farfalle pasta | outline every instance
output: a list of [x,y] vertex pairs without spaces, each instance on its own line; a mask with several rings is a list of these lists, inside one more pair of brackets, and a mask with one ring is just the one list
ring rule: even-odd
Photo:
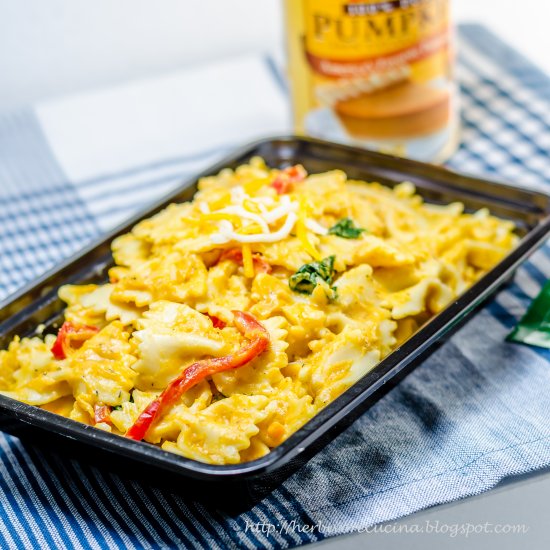
[[248,164],[202,179],[193,202],[172,205],[112,242],[114,265],[105,284],[70,285],[59,288],[59,296],[66,302],[65,321],[56,334],[13,340],[8,349],[0,352],[0,393],[112,433],[146,441],[189,458],[213,464],[234,464],[259,458],[277,446],[361,377],[505,256],[517,244],[512,223],[492,216],[486,209],[466,214],[462,204],[437,205],[425,203],[409,182],[391,189],[378,184],[349,180],[341,170],[309,175],[300,165],[280,170],[268,168],[262,159],[254,158]]

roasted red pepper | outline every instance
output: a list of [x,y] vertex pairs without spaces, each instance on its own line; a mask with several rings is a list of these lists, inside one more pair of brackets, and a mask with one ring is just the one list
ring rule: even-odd
[[[243,254],[241,248],[233,248],[224,251],[221,255],[218,261],[230,260],[242,266],[243,264]],[[270,273],[272,269],[270,264],[258,253],[252,253],[252,260],[254,265],[255,271],[263,273]]]
[[101,423],[111,423],[110,417],[111,409],[109,406],[96,404],[94,407],[94,424]]
[[235,353],[224,357],[206,359],[196,362],[188,367],[166,387],[159,397],[149,404],[126,433],[126,437],[139,441],[143,439],[153,422],[168,408],[177,403],[183,394],[188,390],[207,377],[217,373],[243,366],[261,354],[267,347],[270,341],[269,334],[263,325],[256,320],[251,314],[239,311],[233,311],[234,317],[234,325],[249,341]]
[[290,192],[293,188],[294,184],[304,181],[307,176],[307,172],[302,165],[296,165],[283,169],[270,184],[276,191],[280,195]]
[[56,359],[64,359],[67,357],[71,350],[77,349],[87,340],[96,334],[100,330],[96,327],[85,325],[78,325],[65,321],[61,327],[58,333],[57,339],[51,349],[53,354]]

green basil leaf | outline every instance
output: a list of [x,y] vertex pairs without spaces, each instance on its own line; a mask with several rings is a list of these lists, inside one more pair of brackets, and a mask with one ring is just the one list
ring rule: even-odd
[[361,233],[367,231],[366,229],[360,228],[356,226],[351,218],[347,217],[341,219],[334,225],[329,229],[328,233],[334,235],[344,238],[351,239],[355,239],[359,237]]
[[543,287],[538,295],[533,301],[525,314],[517,325],[507,337],[506,341],[516,342],[543,348],[550,348],[550,280]]
[[319,262],[311,262],[300,267],[289,279],[289,285],[292,290],[299,293],[307,294],[311,294],[317,285],[319,281],[323,281],[330,285],[332,284],[334,273],[334,264],[335,256],[330,256]]

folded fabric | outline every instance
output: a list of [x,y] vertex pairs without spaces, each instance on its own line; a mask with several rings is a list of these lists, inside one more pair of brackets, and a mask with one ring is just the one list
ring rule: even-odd
[[[251,510],[234,517],[189,500],[180,491],[170,492],[151,488],[147,483],[130,482],[104,469],[58,458],[7,435],[0,436],[0,546],[13,547],[148,548],[152,547],[259,548],[291,547],[359,529],[431,506],[486,491],[504,477],[550,465],[550,429],[546,414],[550,404],[550,351],[505,342],[505,337],[550,274],[550,251],[546,245],[518,270],[515,280],[415,371],[298,472]],[[288,103],[280,76],[271,60],[253,57],[39,105],[35,109],[9,115],[0,120],[0,292],[4,296],[152,200],[176,187],[179,180],[204,166],[241,141],[289,130]],[[463,118],[462,146],[449,163],[455,169],[506,179],[513,183],[548,190],[550,130],[550,80],[481,26],[461,27],[459,44]]]

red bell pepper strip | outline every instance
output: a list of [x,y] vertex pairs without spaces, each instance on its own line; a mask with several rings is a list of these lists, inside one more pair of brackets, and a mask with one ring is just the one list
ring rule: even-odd
[[109,406],[96,404],[94,407],[94,424],[101,423],[111,423],[110,417],[111,409]]
[[155,420],[162,415],[165,410],[177,403],[184,393],[208,376],[225,371],[243,366],[261,354],[268,346],[270,339],[268,331],[251,314],[240,311],[233,311],[234,317],[234,325],[244,336],[249,341],[233,354],[226,356],[201,360],[189,366],[167,386],[160,396],[149,404],[126,433],[126,437],[139,441],[144,438],[148,430]]
[[225,322],[216,316],[208,314],[209,313],[202,313],[205,315],[209,317],[212,323],[214,328],[222,329],[226,327],[227,325]]
[[[218,261],[230,260],[242,266],[243,264],[243,256],[241,248],[233,248],[224,251],[221,255]],[[270,264],[258,253],[253,253],[252,258],[255,269],[257,272],[266,273],[270,273],[272,269]]]
[[216,316],[208,314],[207,313],[208,316],[211,320],[214,328],[222,329],[226,327],[227,324],[222,320]]
[[276,191],[280,195],[290,192],[293,188],[294,184],[304,181],[307,176],[307,172],[302,165],[296,165],[294,166],[288,167],[281,171],[270,184]]
[[51,349],[53,354],[56,359],[64,359],[67,357],[71,350],[79,348],[84,342],[96,334],[99,330],[97,327],[85,325],[78,325],[67,321],[63,323],[60,329],[56,340]]

